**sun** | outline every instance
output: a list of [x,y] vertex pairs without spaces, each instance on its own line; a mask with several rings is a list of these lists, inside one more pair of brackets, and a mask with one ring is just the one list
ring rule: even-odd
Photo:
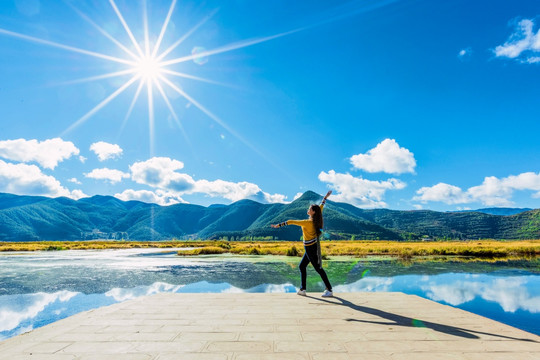
[[141,79],[151,82],[158,81],[159,77],[164,75],[164,71],[165,69],[157,59],[157,58],[150,56],[145,56],[139,58],[135,63],[133,67],[134,73],[140,76]]

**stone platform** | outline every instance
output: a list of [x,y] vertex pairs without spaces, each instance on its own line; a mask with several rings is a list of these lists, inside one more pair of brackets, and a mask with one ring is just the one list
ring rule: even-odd
[[452,359],[486,360],[511,359],[527,360],[540,359],[540,337],[474,314],[403,293],[341,293],[332,298],[321,298],[318,293],[304,298],[294,294],[172,294],[168,293],[144,297],[81,313],[0,343],[0,358],[13,360],[22,359],[193,359],[201,360],[288,359],[374,360],[389,359],[439,360]]

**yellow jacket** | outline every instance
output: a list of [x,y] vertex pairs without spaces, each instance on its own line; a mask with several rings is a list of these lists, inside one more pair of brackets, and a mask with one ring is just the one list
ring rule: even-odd
[[[304,240],[304,245],[308,246],[316,243],[317,233],[313,221],[310,219],[306,219],[304,220],[287,220],[286,223],[288,225],[294,225],[301,226]],[[321,214],[325,205],[320,205]]]

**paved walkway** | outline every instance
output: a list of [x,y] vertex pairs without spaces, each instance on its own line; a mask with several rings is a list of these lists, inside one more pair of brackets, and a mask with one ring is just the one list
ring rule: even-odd
[[317,296],[300,297],[295,294],[243,294],[161,294],[137,299],[82,313],[0,343],[0,359],[22,359],[218,359],[222,360],[267,359],[329,359],[333,360],[350,359],[360,360],[401,359],[428,360],[463,359],[494,360],[503,359],[540,360],[540,337],[467,312],[414,296],[397,293],[342,293],[331,299],[324,299]]

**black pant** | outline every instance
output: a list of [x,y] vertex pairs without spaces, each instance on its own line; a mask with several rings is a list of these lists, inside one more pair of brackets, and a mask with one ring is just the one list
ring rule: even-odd
[[311,262],[316,271],[318,272],[326,287],[330,292],[332,289],[332,287],[325,272],[322,268],[322,264],[318,264],[317,247],[317,243],[309,246],[304,246],[305,253],[299,265],[299,267],[301,274],[301,289],[305,290],[306,288],[307,271],[306,270],[309,263]]

